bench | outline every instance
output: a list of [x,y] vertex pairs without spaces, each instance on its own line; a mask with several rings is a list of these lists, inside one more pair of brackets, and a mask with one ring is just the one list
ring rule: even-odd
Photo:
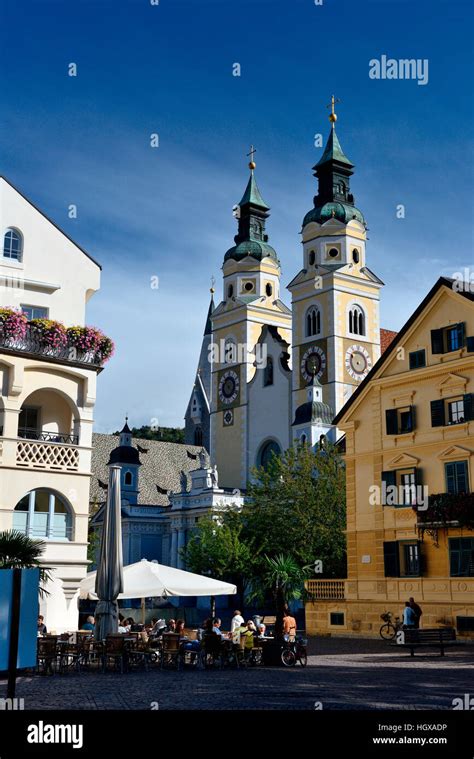
[[446,647],[454,645],[463,645],[456,640],[456,631],[453,627],[441,628],[409,629],[403,629],[398,631],[394,640],[391,645],[410,649],[411,656],[414,656],[415,648],[440,648],[440,655],[444,657],[444,651]]

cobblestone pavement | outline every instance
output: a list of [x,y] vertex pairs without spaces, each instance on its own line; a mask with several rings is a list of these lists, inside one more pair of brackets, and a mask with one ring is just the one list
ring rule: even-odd
[[[24,698],[26,709],[135,710],[157,708],[161,710],[204,709],[220,710],[243,709],[299,710],[334,709],[452,709],[452,699],[474,692],[474,645],[447,652],[444,658],[434,651],[419,652],[412,659],[407,652],[395,651],[382,641],[327,638],[310,640],[308,666],[291,668],[282,667],[216,671],[185,670],[181,671],[151,669],[147,672],[137,671],[126,674],[87,672],[65,675],[22,677],[17,682],[17,698]],[[5,681],[0,681],[0,698],[6,695]]]

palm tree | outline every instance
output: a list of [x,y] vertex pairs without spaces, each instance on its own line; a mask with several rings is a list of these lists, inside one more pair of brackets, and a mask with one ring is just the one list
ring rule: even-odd
[[306,574],[305,570],[300,567],[291,555],[280,554],[274,557],[264,556],[264,567],[259,577],[255,579],[251,596],[255,600],[262,602],[266,591],[270,589],[274,598],[276,610],[275,637],[280,640],[283,636],[283,616],[289,601],[302,599],[305,595],[304,584]]
[[48,569],[42,565],[40,559],[46,547],[46,543],[41,540],[34,540],[22,533],[14,530],[0,532],[0,569],[23,569],[40,567],[40,580],[43,587],[40,587],[40,594],[46,594],[44,587],[47,581],[51,579]]

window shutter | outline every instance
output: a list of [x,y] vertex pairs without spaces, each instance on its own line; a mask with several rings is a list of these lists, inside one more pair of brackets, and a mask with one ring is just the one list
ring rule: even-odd
[[415,484],[418,485],[422,485],[423,483],[423,470],[419,468],[415,468]]
[[409,425],[408,429],[409,431],[413,431],[415,429],[416,425],[416,410],[414,405],[410,406]]
[[386,434],[398,434],[398,418],[397,409],[386,409]]
[[465,323],[463,322],[464,323],[459,323],[456,325],[457,333],[457,341],[459,346],[462,347],[464,346],[465,332]]
[[467,351],[471,353],[474,352],[474,336],[470,336],[466,338],[466,341]]
[[384,573],[385,577],[400,577],[399,556],[399,549],[397,541],[389,541],[383,543],[384,551]]
[[431,421],[432,427],[443,426],[445,425],[445,405],[443,399],[431,401]]
[[433,354],[437,354],[444,353],[443,329],[436,329],[431,331],[431,349]]
[[447,493],[455,494],[456,492],[455,463],[445,463],[446,485],[446,489]]
[[[382,475],[381,477],[382,483],[385,482],[387,488],[396,485],[396,470],[392,471],[386,470],[388,471],[382,471]],[[387,505],[386,500],[386,494],[382,493],[382,505],[385,506]]]
[[474,394],[470,393],[463,396],[464,413],[464,419],[467,421],[474,420]]

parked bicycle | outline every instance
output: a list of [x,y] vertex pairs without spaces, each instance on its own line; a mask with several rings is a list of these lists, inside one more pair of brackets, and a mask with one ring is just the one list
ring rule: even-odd
[[281,660],[284,665],[288,667],[295,666],[298,661],[302,665],[300,666],[306,667],[307,663],[307,640],[299,636],[293,641],[288,641],[283,645],[281,655]]
[[398,631],[403,628],[403,623],[399,616],[396,616],[394,620],[391,612],[386,612],[380,616],[384,622],[379,631],[381,638],[385,640],[390,640],[394,639]]

